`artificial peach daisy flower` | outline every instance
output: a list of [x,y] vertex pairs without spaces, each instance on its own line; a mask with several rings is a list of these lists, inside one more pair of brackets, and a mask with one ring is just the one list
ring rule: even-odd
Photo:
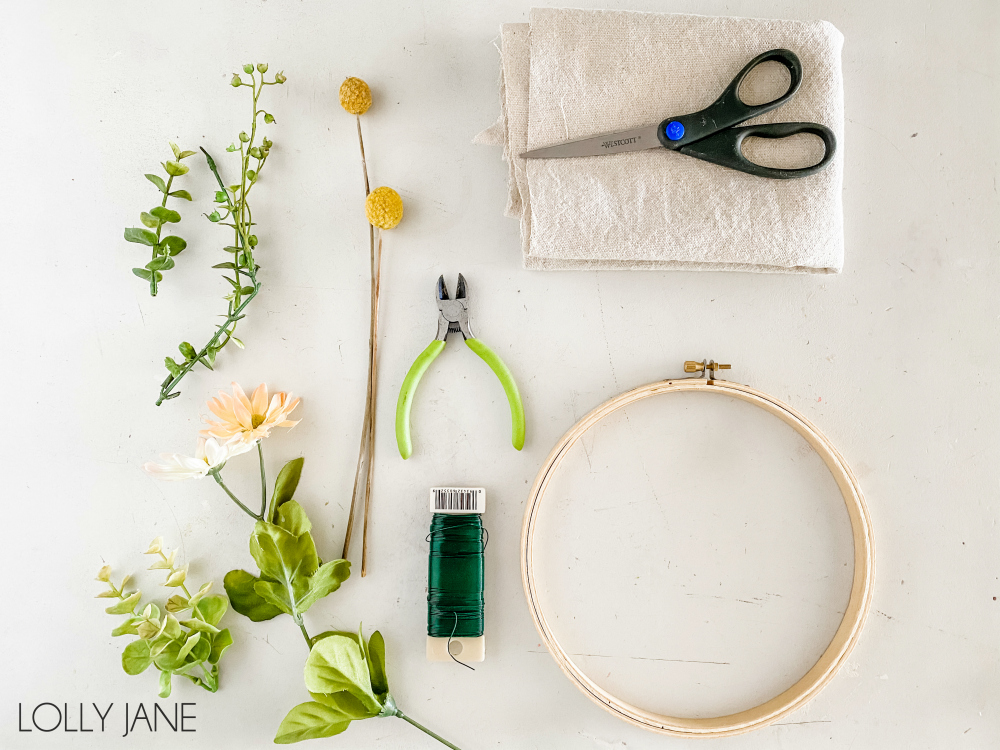
[[268,437],[271,429],[275,427],[293,427],[299,422],[287,420],[287,416],[298,404],[300,399],[279,391],[269,398],[266,384],[260,384],[249,398],[238,384],[232,382],[233,396],[220,390],[219,397],[208,400],[207,406],[221,421],[215,422],[205,416],[206,427],[200,434],[206,437],[213,437],[223,442],[238,442],[251,445],[262,438]]

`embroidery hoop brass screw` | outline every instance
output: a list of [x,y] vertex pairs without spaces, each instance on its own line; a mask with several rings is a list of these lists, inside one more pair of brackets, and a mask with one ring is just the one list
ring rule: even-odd
[[684,361],[684,373],[693,373],[698,372],[702,373],[701,377],[707,376],[710,382],[716,379],[715,375],[718,371],[731,369],[733,365],[727,364],[721,364],[717,363],[713,360],[709,361],[703,360],[702,362],[692,361]]

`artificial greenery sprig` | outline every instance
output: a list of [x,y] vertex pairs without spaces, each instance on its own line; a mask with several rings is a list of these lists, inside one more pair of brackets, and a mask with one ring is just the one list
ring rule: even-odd
[[[229,630],[216,627],[229,607],[225,597],[209,593],[213,583],[207,582],[194,595],[186,588],[187,566],[175,567],[176,549],[164,552],[161,538],[157,537],[144,554],[159,556],[149,570],[166,570],[165,587],[180,589],[183,594],[175,593],[166,602],[163,615],[156,604],[150,602],[140,611],[142,591],[126,591],[132,576],[126,576],[117,588],[110,580],[111,569],[109,565],[102,566],[96,580],[108,583],[108,590],[99,593],[98,598],[118,598],[118,602],[105,610],[112,615],[129,615],[128,619],[112,631],[112,636],[135,635],[139,638],[128,645],[122,655],[122,667],[127,674],[138,675],[152,665],[160,672],[159,694],[163,699],[170,695],[173,674],[182,677],[210,692],[217,692],[219,685],[219,660],[233,642]],[[190,611],[185,620],[177,618]]]
[[140,215],[140,220],[147,229],[133,227],[125,229],[123,238],[127,241],[152,247],[152,259],[142,268],[133,268],[133,274],[149,282],[151,296],[157,296],[158,284],[162,279],[162,272],[173,268],[175,264],[173,258],[185,249],[188,243],[180,237],[172,235],[161,237],[163,225],[181,222],[181,215],[176,211],[166,207],[168,197],[192,201],[192,196],[186,189],[171,190],[174,178],[186,174],[190,169],[180,161],[196,153],[189,150],[181,151],[177,145],[171,142],[170,145],[175,159],[161,163],[168,178],[166,182],[156,174],[146,174],[145,177],[156,186],[162,195],[161,204]]
[[231,341],[243,349],[243,342],[234,335],[238,323],[244,316],[244,310],[262,289],[256,273],[261,269],[253,257],[259,241],[251,229],[255,225],[248,199],[268,158],[273,142],[264,136],[258,144],[258,126],[260,119],[266,124],[274,124],[275,118],[259,106],[260,96],[265,86],[284,84],[287,78],[281,71],[270,82],[263,79],[268,67],[264,62],[255,67],[249,64],[243,66],[243,71],[250,76],[250,82],[245,81],[236,73],[230,83],[234,88],[249,87],[252,91],[252,116],[250,132],[241,131],[236,142],[226,148],[228,152],[239,152],[241,173],[239,183],[226,186],[211,155],[202,147],[207,163],[219,186],[215,194],[216,208],[205,216],[211,221],[233,229],[233,244],[222,248],[233,256],[232,260],[217,264],[213,268],[231,271],[232,275],[222,274],[233,289],[223,298],[227,301],[227,313],[208,342],[200,350],[185,341],[178,346],[184,360],[179,362],[169,356],[163,361],[169,374],[162,384],[156,406],[180,394],[175,389],[184,376],[198,363],[212,370],[218,353]]

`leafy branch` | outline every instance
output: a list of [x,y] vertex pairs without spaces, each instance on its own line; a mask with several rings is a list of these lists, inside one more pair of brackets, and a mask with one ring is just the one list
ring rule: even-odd
[[180,161],[196,153],[189,150],[181,151],[175,143],[169,143],[175,159],[161,163],[167,176],[166,182],[157,174],[146,174],[145,177],[159,189],[162,194],[161,204],[140,215],[140,222],[149,229],[135,228],[125,228],[124,237],[127,241],[152,247],[152,259],[145,267],[132,269],[135,275],[149,282],[151,296],[157,296],[158,284],[162,279],[162,272],[173,268],[175,264],[173,258],[185,249],[187,242],[178,236],[160,237],[164,224],[181,222],[181,217],[178,212],[166,207],[168,197],[192,201],[192,196],[186,189],[171,191],[174,178],[186,174],[190,169]]
[[261,269],[254,257],[259,238],[251,231],[255,224],[248,199],[268,158],[273,142],[266,137],[257,141],[259,120],[269,125],[275,122],[274,117],[259,106],[260,96],[265,86],[282,84],[287,80],[283,73],[278,72],[270,82],[263,79],[268,66],[262,62],[255,67],[248,64],[242,68],[250,77],[249,83],[236,74],[230,83],[234,88],[249,87],[252,91],[252,115],[250,133],[241,132],[238,137],[238,146],[234,143],[227,148],[228,153],[239,152],[241,169],[239,183],[227,186],[221,176],[214,159],[205,149],[201,149],[220,189],[215,194],[216,208],[206,217],[211,221],[233,229],[233,244],[222,248],[233,256],[232,260],[217,264],[213,268],[230,271],[232,275],[222,274],[233,289],[224,297],[228,304],[224,322],[218,325],[214,334],[200,350],[185,341],[178,346],[184,360],[179,362],[169,356],[163,361],[169,374],[162,384],[156,406],[179,395],[175,389],[186,374],[198,363],[212,370],[218,353],[231,341],[243,349],[243,342],[234,335],[238,323],[244,316],[244,310],[262,289],[256,273]]
[[[145,554],[159,555],[149,570],[165,570],[167,576],[163,585],[184,592],[170,597],[163,613],[155,603],[149,603],[140,610],[142,593],[125,591],[132,578],[127,575],[117,588],[110,580],[110,566],[104,565],[96,579],[108,584],[108,589],[98,594],[98,598],[115,598],[119,601],[106,609],[107,614],[130,616],[111,632],[113,636],[134,635],[139,639],[128,644],[122,655],[122,667],[127,674],[138,675],[153,665],[160,672],[159,695],[164,698],[170,696],[172,676],[177,675],[210,692],[217,692],[219,685],[219,660],[233,642],[229,629],[219,629],[217,625],[228,608],[226,597],[209,593],[212,583],[206,583],[193,595],[186,587],[187,566],[178,568],[174,565],[176,550],[163,553],[161,537],[151,543]],[[185,619],[178,619],[188,610],[191,614]]]

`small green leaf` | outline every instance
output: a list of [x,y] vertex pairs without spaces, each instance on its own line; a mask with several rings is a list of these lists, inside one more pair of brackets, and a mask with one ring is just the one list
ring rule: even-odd
[[187,599],[179,594],[175,594],[169,598],[166,604],[166,611],[172,613],[182,612],[190,608],[191,606]]
[[229,282],[234,289],[238,290],[240,289],[240,285],[233,279],[223,274],[223,278]]
[[168,161],[162,164],[168,175],[175,176],[180,176],[187,173],[190,168],[176,161]]
[[231,340],[241,349],[244,349],[245,347],[244,343],[238,338],[234,336],[231,336]]
[[172,142],[168,142],[173,153],[175,158],[179,158],[180,150],[176,144]]
[[184,159],[196,154],[196,152],[192,150],[186,150],[181,152],[175,157],[179,160]]
[[174,267],[175,263],[169,256],[162,256],[154,259],[146,264],[146,268],[152,271],[168,270]]
[[144,640],[137,640],[128,644],[124,650],[122,657],[122,665],[125,672],[131,675],[138,675],[147,669],[152,663],[152,659],[150,655],[150,646],[148,641]]
[[223,269],[236,270],[237,266],[232,262],[223,262],[225,263],[220,263],[212,266],[213,269]]
[[[313,604],[339,588],[342,582],[350,576],[350,561],[340,559],[330,561],[319,567],[315,574],[310,577],[309,581],[310,587],[306,595],[299,600],[297,608],[301,612],[307,611]],[[294,502],[287,505],[298,505]]]
[[226,650],[233,644],[233,639],[228,629],[222,629],[213,639],[208,660],[211,664],[217,664]]
[[255,622],[270,620],[280,614],[281,610],[265,601],[260,595],[255,592],[254,586],[260,579],[242,570],[233,570],[226,574],[224,581],[225,589],[234,610]]
[[159,689],[158,696],[165,699],[171,695],[171,683],[172,673],[168,671],[161,671],[159,681]]
[[[168,193],[172,197],[192,201],[193,199],[190,193],[186,190],[182,190],[175,191]],[[187,154],[191,154],[194,152],[184,152]]]
[[210,365],[214,365],[219,348],[217,347],[212,347],[207,349],[205,357]]
[[285,503],[292,499],[299,483],[304,462],[304,456],[289,461],[284,465],[276,479],[272,500],[273,507],[277,510]]
[[376,715],[382,710],[382,704],[374,697],[367,663],[361,648],[355,639],[340,635],[331,635],[315,643],[307,659],[304,674],[306,688],[311,692],[329,694],[345,690],[360,700],[372,715]]
[[190,619],[181,621],[180,624],[192,631],[203,632],[212,635],[219,633],[220,629],[201,620],[195,619]]
[[311,530],[311,523],[302,507],[296,501],[292,500],[283,503],[278,506],[276,524],[290,533],[296,536],[307,533]]
[[310,701],[298,705],[291,709],[280,724],[274,739],[274,744],[292,744],[300,741],[334,736],[346,730],[350,723],[339,710],[314,701]]
[[152,229],[156,229],[160,224],[160,220],[146,212],[142,212],[140,215],[140,219],[143,224],[147,227]]
[[145,280],[149,281],[152,275],[150,271],[144,268],[133,268],[132,270],[135,275]]
[[129,242],[143,244],[151,247],[156,244],[157,239],[155,234],[145,229],[137,228],[126,228],[124,231],[124,239]]
[[141,592],[136,591],[116,604],[109,607],[104,610],[109,614],[117,615],[122,614],[131,614],[141,599]]
[[153,207],[149,212],[150,214],[160,220],[166,223],[176,223],[181,221],[181,216],[177,211],[161,206]]
[[153,174],[145,174],[146,179],[153,183],[161,192],[166,193],[167,189],[166,185],[162,178],[157,175]]
[[253,286],[245,286],[240,289],[242,295],[248,295],[254,293],[255,289]]
[[142,618],[136,617],[132,617],[114,629],[111,633],[113,637],[124,635],[138,635],[137,626],[142,620]]
[[197,605],[198,611],[206,622],[214,626],[220,622],[223,616],[228,609],[229,604],[226,598],[219,594],[212,594],[204,597]]
[[166,357],[164,361],[165,367],[169,370],[170,374],[176,377],[181,374],[181,367],[170,357]]
[[178,346],[179,350],[184,356],[186,360],[191,360],[196,357],[197,353],[193,346],[188,342],[183,342]]
[[194,648],[197,643],[201,640],[202,636],[200,632],[195,632],[185,640],[185,642],[178,653],[178,659],[186,660],[188,655]]
[[367,652],[369,669],[371,678],[372,689],[378,699],[384,704],[385,698],[389,691],[388,679],[386,669],[385,646],[383,637],[379,631],[375,631],[369,639]]
[[186,241],[180,237],[171,235],[166,237],[161,240],[161,245],[165,246],[169,255],[171,256],[175,256],[184,250],[187,246]]
[[253,183],[256,179],[257,174],[256,171],[251,169],[252,170],[247,170],[246,174],[248,179]]

